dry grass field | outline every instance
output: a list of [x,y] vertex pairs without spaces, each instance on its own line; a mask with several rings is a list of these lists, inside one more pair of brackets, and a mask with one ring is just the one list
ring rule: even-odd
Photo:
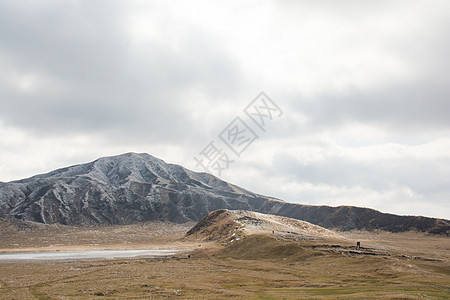
[[[218,299],[231,297],[249,299],[450,299],[450,239],[446,237],[428,236],[419,233],[353,232],[339,233],[343,239],[297,240],[290,235],[268,234],[253,234],[234,242],[225,244],[184,239],[184,235],[193,224],[148,223],[132,225],[84,228],[32,225],[26,227],[3,223],[1,228],[0,244],[3,251],[90,249],[152,249],[172,247],[194,247],[194,251],[170,257],[64,262],[0,263],[0,299],[164,299],[176,297],[182,299]],[[355,250],[356,241],[361,241],[363,249]]]

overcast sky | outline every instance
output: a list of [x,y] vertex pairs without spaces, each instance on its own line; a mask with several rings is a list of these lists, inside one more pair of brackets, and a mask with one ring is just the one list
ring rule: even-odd
[[[304,204],[353,205],[373,208],[386,212],[450,218],[450,1],[361,1],[211,1],[12,1],[0,0],[0,181],[16,180],[62,167],[91,161],[99,157],[131,152],[146,152],[171,163],[177,163],[196,171],[204,171],[194,159],[212,142],[234,161],[220,174],[221,178],[258,193]],[[259,137],[237,157],[218,136],[237,116]],[[283,112],[269,118],[263,131],[243,112],[262,90]]]

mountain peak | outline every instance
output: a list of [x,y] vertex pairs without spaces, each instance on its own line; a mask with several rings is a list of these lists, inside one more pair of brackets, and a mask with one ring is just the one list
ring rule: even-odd
[[96,160],[96,161],[101,160],[119,160],[134,159],[138,159],[151,160],[166,163],[162,160],[147,153],[145,153],[127,152],[122,154],[110,156],[102,157]]
[[29,178],[4,184],[0,188],[0,216],[6,216],[45,223],[81,224],[102,223],[129,223],[147,220],[165,220],[179,222],[198,220],[214,208],[253,209],[253,205],[249,204],[256,197],[261,204],[265,201],[262,197],[230,184],[206,173],[197,173],[176,165],[167,163],[146,153],[130,153],[115,156],[103,157],[89,163],[71,166]]

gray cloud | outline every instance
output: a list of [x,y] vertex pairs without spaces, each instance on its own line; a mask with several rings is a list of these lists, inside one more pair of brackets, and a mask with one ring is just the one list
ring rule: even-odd
[[317,162],[305,163],[297,159],[286,153],[280,153],[274,159],[274,167],[270,172],[282,176],[289,176],[293,178],[298,182],[307,182],[317,184],[323,184],[340,187],[359,186],[376,190],[387,190],[394,186],[401,186],[408,187],[420,194],[425,194],[440,193],[444,191],[448,191],[448,178],[450,178],[450,159],[416,159],[412,158],[392,159],[376,159],[372,161],[357,161],[353,159],[333,156]]
[[450,93],[450,86],[421,81],[416,83],[401,84],[374,91],[355,91],[341,95],[325,95],[306,101],[299,101],[298,105],[300,110],[308,113],[311,128],[329,128],[340,124],[346,125],[352,122],[359,122],[379,124],[390,130],[399,131],[409,131],[414,133],[431,129],[448,128],[450,124],[448,116],[450,109],[450,103],[447,98]]
[[[210,96],[212,108],[214,100],[220,101],[240,85],[239,69],[229,55],[217,48],[202,31],[194,26],[182,29],[188,34],[174,37],[179,46],[161,48],[156,41],[151,40],[142,45],[132,45],[131,37],[124,30],[127,10],[121,4],[103,5],[74,2],[70,7],[57,2],[35,9],[11,3],[3,4],[0,17],[0,34],[3,38],[0,42],[0,54],[8,58],[10,76],[16,73],[17,80],[30,78],[41,83],[43,91],[26,93],[13,86],[3,83],[0,90],[1,104],[0,116],[7,123],[33,131],[59,134],[71,132],[108,131],[130,138],[129,132],[134,132],[137,137],[144,134],[147,138],[164,139],[180,139],[185,128],[193,125],[185,109],[196,109],[188,104],[185,96],[194,88]],[[166,30],[168,35],[173,30],[182,30],[175,23],[175,28]]]

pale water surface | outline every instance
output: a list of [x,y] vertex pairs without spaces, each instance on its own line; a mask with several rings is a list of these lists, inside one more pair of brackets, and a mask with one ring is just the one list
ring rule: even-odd
[[111,259],[127,258],[148,257],[164,256],[177,254],[183,250],[165,249],[159,249],[157,250],[99,250],[77,251],[29,252],[0,254],[0,262],[12,262],[35,261],[47,261],[88,260]]

